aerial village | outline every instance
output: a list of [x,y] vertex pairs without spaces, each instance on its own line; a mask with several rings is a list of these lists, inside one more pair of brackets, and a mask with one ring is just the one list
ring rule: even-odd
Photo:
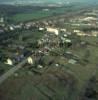
[[[66,55],[75,55],[70,52],[69,50],[67,51],[67,49],[72,48],[73,45],[74,45],[74,37],[77,38],[77,41],[75,45],[79,44],[80,41],[80,45],[84,45],[87,44],[85,41],[81,41],[81,37],[97,37],[98,36],[98,29],[97,25],[98,24],[98,18],[96,17],[98,15],[98,11],[95,10],[90,12],[83,13],[82,15],[81,14],[76,17],[68,18],[66,22],[66,18],[63,17],[59,19],[60,18],[46,19],[41,21],[22,23],[16,25],[12,24],[14,25],[6,24],[6,22],[5,19],[3,17],[0,18],[0,35],[1,35],[0,38],[2,47],[0,49],[2,52],[1,52],[1,55],[4,55],[0,58],[3,64],[4,63],[4,64],[12,65],[13,66],[17,64],[27,57],[28,64],[30,64],[33,65],[37,61],[38,62],[38,59],[42,59],[42,57],[39,56],[47,56],[47,57],[51,55],[52,51],[54,56],[56,53],[57,52],[57,55],[64,55],[62,56],[64,60],[66,60],[66,63],[72,63],[73,64],[77,62],[77,60],[73,59],[73,57],[67,57]],[[33,41],[32,34],[34,34],[39,35],[41,33],[42,34],[42,37],[38,39]],[[27,39],[28,40],[27,44],[25,44],[26,41],[24,41],[25,38],[29,38],[30,37],[30,40],[32,40],[32,42]],[[31,31],[30,34],[29,33],[25,33],[25,35],[23,35],[23,32],[25,32],[25,31],[29,32],[30,31]],[[60,52],[63,48],[66,48],[66,51]],[[4,35],[4,34],[9,34],[7,37],[6,36],[4,37],[2,35]],[[10,35],[12,35],[12,40],[9,39]],[[37,65],[40,66],[42,69],[44,66],[43,65]],[[14,42],[14,38],[17,38],[17,40]],[[55,65],[59,65],[58,63],[55,63]],[[9,34],[10,32],[14,34]],[[5,40],[1,40],[2,39],[5,38]],[[7,44],[4,46],[3,44]],[[60,24],[63,24],[60,26]],[[39,34],[36,33],[39,32]],[[14,38],[13,38],[13,35],[14,35]],[[17,41],[19,42],[18,44]],[[27,35],[27,37],[25,35]],[[35,42],[34,44],[33,42]],[[35,48],[35,50],[33,48]],[[72,37],[73,36],[73,38]],[[80,40],[79,39],[80,38]]]
[[[72,95],[72,99],[69,100],[85,100],[83,99],[73,99],[73,95],[75,92],[73,93],[74,88],[73,82],[75,85],[79,83],[78,87],[79,87],[77,91],[82,94],[81,92],[85,93],[84,92],[84,87],[86,83],[87,85],[88,80],[97,73],[98,69],[98,10],[92,9],[94,10],[89,10],[77,13],[76,15],[70,15],[66,16],[66,15],[57,16],[52,18],[48,18],[40,20],[31,21],[18,23],[9,23],[5,17],[0,17],[0,66],[1,64],[0,71],[0,75],[2,79],[5,79],[5,77],[2,78],[2,75],[9,76],[9,75],[9,71],[16,70],[20,68],[22,69],[14,72],[12,77],[8,79],[8,81],[12,81],[19,78],[21,77],[21,72],[23,76],[24,75],[19,81],[21,85],[21,87],[23,86],[22,82],[29,84],[34,88],[38,89],[37,84],[41,88],[40,84],[41,85],[45,84],[43,87],[48,88],[49,92],[50,90],[58,96],[58,91],[53,88],[57,86],[64,89],[64,94],[65,92],[65,85],[70,90],[67,98],[70,98],[70,94]],[[51,92],[46,93],[43,93],[44,89],[44,88],[41,89],[43,90],[40,95],[45,94],[46,97],[50,98],[50,99],[47,100],[59,100],[59,99],[52,99]],[[12,86],[14,89],[15,87],[13,84],[15,82],[12,82]],[[46,100],[48,99],[34,99],[37,100]],[[31,74],[30,79],[26,77]],[[62,97],[66,95],[65,94],[60,96]],[[33,82],[29,83],[28,82],[32,81],[33,79]],[[7,74],[3,74],[7,72],[8,72]],[[51,85],[52,83],[54,81],[53,85]],[[26,93],[27,95],[27,89],[26,91],[25,89]],[[26,72],[25,76],[23,73],[25,73]],[[51,84],[48,84],[49,81]],[[41,80],[43,80],[42,82],[41,84]],[[4,83],[7,84],[7,82]],[[26,80],[25,82],[23,81]],[[56,79],[56,84],[55,82]],[[62,81],[61,83],[59,82]],[[83,92],[82,90],[83,87]],[[26,100],[28,99],[23,99]]]

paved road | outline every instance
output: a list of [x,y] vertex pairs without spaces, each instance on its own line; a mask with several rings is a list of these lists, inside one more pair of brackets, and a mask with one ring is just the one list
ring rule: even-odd
[[0,77],[0,84],[1,84],[9,77],[22,67],[27,61],[27,59],[24,60],[20,63],[6,72],[6,73],[1,76]]

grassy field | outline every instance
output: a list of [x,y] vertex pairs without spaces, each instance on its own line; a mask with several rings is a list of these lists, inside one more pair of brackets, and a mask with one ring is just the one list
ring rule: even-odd
[[[26,21],[40,19],[46,17],[53,16],[61,14],[66,13],[66,12],[71,11],[69,7],[69,10],[65,7],[60,7],[62,8],[49,9],[49,11],[45,11],[41,9],[41,10],[33,12],[25,13],[17,14],[13,16],[12,17],[11,19],[15,22],[25,22]],[[72,9],[72,8],[71,7],[71,9]]]
[[45,17],[51,16],[53,14],[51,12],[47,12],[39,11],[35,13],[19,14],[16,14],[16,15],[12,17],[13,21],[18,22],[22,22],[32,20],[39,19]]

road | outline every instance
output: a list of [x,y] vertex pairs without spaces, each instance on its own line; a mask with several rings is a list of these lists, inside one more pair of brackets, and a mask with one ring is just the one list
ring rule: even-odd
[[21,68],[22,68],[22,67],[27,61],[27,59],[24,59],[23,61],[14,67],[9,70],[1,76],[0,77],[0,84],[2,84],[7,78],[8,80],[8,76],[9,77]]

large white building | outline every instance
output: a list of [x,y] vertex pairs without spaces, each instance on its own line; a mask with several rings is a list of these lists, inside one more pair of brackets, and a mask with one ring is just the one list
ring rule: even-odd
[[55,35],[59,35],[59,30],[56,28],[47,27],[46,30],[47,28],[47,32],[54,33]]

